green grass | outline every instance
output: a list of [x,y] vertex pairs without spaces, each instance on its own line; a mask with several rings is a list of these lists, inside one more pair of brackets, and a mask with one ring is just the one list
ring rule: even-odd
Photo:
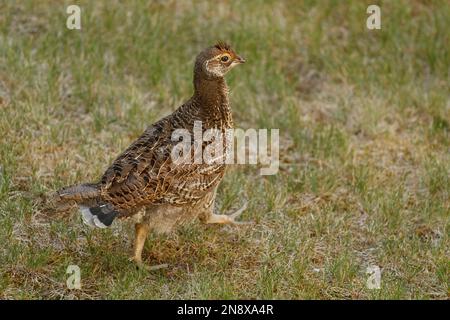
[[[71,1],[5,1],[0,3],[0,288],[0,298],[108,298],[167,299],[190,298],[384,299],[445,299],[449,298],[450,126],[449,74],[450,66],[450,6],[448,1],[378,1],[382,11],[382,30],[366,30],[366,7],[374,1],[328,1],[278,1],[160,2],[78,1],[82,9],[82,31],[66,30],[66,7]],[[41,194],[69,184],[97,180],[109,164],[149,124],[178,107],[192,93],[192,70],[195,54],[218,39],[228,40],[249,61],[228,75],[235,121],[240,128],[279,128],[281,168],[277,176],[260,176],[255,166],[232,167],[220,187],[218,210],[228,211],[239,206],[246,197],[251,203],[243,218],[256,221],[256,226],[239,228],[188,224],[171,236],[151,236],[143,253],[147,264],[168,263],[170,268],[152,273],[139,272],[127,259],[132,246],[132,224],[119,223],[109,230],[92,230],[82,224],[78,214],[47,216],[35,208]],[[66,267],[72,263],[81,266],[82,290],[71,290],[66,288]],[[382,269],[381,290],[366,289],[366,267],[375,264]]]

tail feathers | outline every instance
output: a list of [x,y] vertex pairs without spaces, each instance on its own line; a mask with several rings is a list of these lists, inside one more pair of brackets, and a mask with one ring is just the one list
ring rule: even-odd
[[112,205],[103,201],[97,184],[82,184],[64,188],[50,195],[47,200],[47,209],[58,212],[67,211],[78,205],[84,222],[86,224],[93,227],[105,228],[111,225],[116,216],[119,214]]
[[104,203],[94,207],[88,207],[80,204],[80,210],[82,217],[84,223],[92,227],[106,228],[111,225],[113,221],[118,214],[118,213],[111,204]]
[[51,211],[55,211],[59,212],[66,211],[74,207],[75,204],[80,204],[84,202],[89,202],[93,200],[98,197],[100,193],[96,184],[82,184],[64,188],[47,196],[46,199],[46,210]]
[[68,201],[72,200],[77,202],[98,197],[100,192],[97,184],[83,184],[67,187],[62,189],[57,192],[58,196],[63,200]]

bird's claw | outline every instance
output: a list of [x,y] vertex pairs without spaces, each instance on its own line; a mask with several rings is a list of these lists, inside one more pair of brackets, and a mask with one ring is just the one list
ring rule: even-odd
[[241,208],[237,210],[228,216],[230,220],[230,222],[228,223],[235,225],[245,225],[254,224],[254,222],[252,221],[236,221],[236,217],[237,218],[246,210],[248,206],[248,202],[246,201]]
[[151,265],[147,265],[143,263],[139,264],[137,264],[137,266],[140,270],[149,271],[153,271],[163,269],[168,267],[168,264]]
[[138,260],[133,257],[132,256],[129,260],[135,263],[137,269],[145,271],[153,271],[166,268],[168,267],[168,264],[151,265],[147,265],[143,262]]

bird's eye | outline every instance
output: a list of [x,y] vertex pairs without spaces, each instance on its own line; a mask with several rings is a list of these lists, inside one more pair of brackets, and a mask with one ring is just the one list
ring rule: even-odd
[[221,59],[222,62],[227,62],[229,59],[229,57],[225,55],[226,56],[222,56]]

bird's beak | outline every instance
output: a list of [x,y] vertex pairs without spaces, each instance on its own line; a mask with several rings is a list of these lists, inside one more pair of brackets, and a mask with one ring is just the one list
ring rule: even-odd
[[245,63],[246,61],[244,58],[238,55],[237,54],[235,61],[240,64]]

